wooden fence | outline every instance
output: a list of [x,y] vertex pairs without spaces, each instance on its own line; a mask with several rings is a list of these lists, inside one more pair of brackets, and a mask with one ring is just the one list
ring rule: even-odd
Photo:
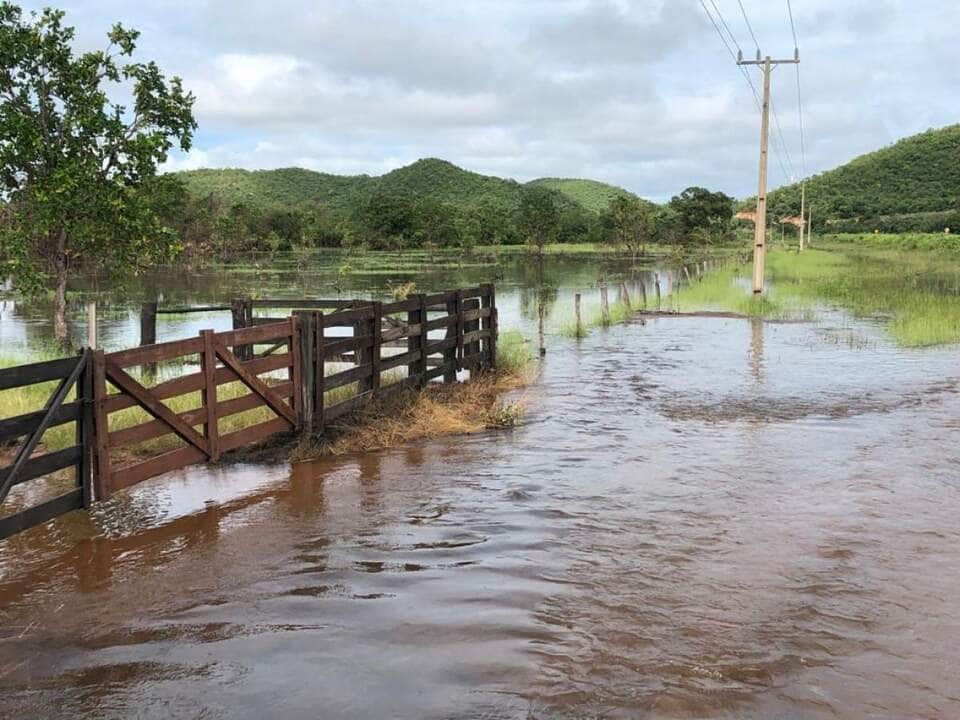
[[[114,353],[88,350],[74,358],[0,370],[0,390],[59,379],[44,410],[0,421],[0,442],[24,438],[10,466],[0,471],[0,509],[12,486],[75,466],[76,487],[65,495],[0,518],[0,539],[71,510],[86,506],[149,478],[197,463],[219,460],[222,454],[280,433],[298,430],[321,434],[327,425],[376,398],[405,389],[422,387],[434,379],[455,382],[459,371],[487,370],[496,364],[497,314],[492,284],[428,295],[414,295],[398,302],[342,301],[262,301],[261,307],[295,309],[285,318],[254,317],[252,301],[240,301],[216,309],[231,311],[234,329],[225,332],[201,331],[198,337],[146,345]],[[76,425],[77,445],[56,452],[34,455],[47,429],[70,422]],[[65,402],[72,389],[76,400]]]
[[[10,464],[0,471],[0,508],[14,486],[73,468],[74,474],[72,489],[51,499],[21,507],[0,519],[0,540],[72,510],[89,506],[91,499],[90,451],[93,425],[91,411],[92,387],[91,352],[87,350],[77,356],[0,370],[0,391],[8,391],[43,384],[54,383],[43,409],[0,420],[0,442],[5,448],[14,445]],[[46,431],[67,424],[74,425],[75,444],[60,450],[48,453],[40,444]]]

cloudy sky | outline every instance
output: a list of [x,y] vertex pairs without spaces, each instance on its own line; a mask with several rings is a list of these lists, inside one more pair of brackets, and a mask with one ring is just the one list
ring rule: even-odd
[[[328,172],[380,174],[423,157],[441,157],[474,171],[525,180],[543,176],[588,177],[618,184],[652,199],[664,200],[690,184],[706,185],[741,197],[754,192],[759,115],[750,91],[697,0],[146,0],[46,0],[24,5],[25,9],[51,4],[65,9],[83,47],[98,46],[109,25],[118,20],[142,31],[139,58],[156,59],[167,72],[180,75],[197,97],[196,114],[200,127],[192,153],[172,159],[170,168],[219,167],[271,168],[295,165]],[[958,0],[792,0],[800,46],[807,171],[814,173],[923,129],[960,122],[960,53],[956,41],[960,12]],[[785,0],[742,0],[763,52],[790,57],[794,47]],[[774,104],[794,174],[802,173],[795,68],[785,65],[774,73]],[[716,3],[746,54],[756,52],[736,0],[704,0]],[[771,183],[781,184],[792,169],[782,149],[771,161]]]

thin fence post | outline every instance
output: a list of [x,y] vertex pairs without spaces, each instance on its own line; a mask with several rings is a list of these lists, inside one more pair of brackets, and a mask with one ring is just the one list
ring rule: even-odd
[[639,285],[642,296],[642,305],[645,310],[648,302],[647,299],[647,292],[645,282],[640,278]]
[[[158,305],[155,301],[151,303],[145,303],[141,306],[140,329],[140,346],[156,344],[157,340],[157,315]],[[148,377],[152,377],[156,374],[157,363],[149,363],[144,367],[145,373]],[[96,332],[94,329],[94,341],[89,345],[92,347],[97,347]]]
[[546,354],[544,326],[545,306],[541,298],[538,302],[538,336],[539,354],[542,358]]
[[106,387],[105,356],[102,350],[94,350],[93,355],[93,378],[94,422],[93,429],[95,450],[94,455],[94,497],[96,501],[104,501],[109,499],[112,493],[111,480],[111,467],[109,451],[108,435],[109,429],[107,412],[105,403],[107,398]]
[[581,337],[582,330],[581,317],[581,297],[580,293],[575,293],[575,318],[576,326],[575,330],[577,338]]
[[377,301],[373,303],[373,318],[371,321],[371,327],[373,339],[373,345],[371,359],[371,370],[370,389],[374,395],[378,394],[381,386],[381,372],[380,367],[381,363],[382,327],[382,302]]
[[87,347],[92,348],[96,348],[98,344],[97,331],[97,305],[96,301],[89,301],[87,304]]
[[686,279],[689,285],[692,282],[691,275],[687,266],[685,264],[683,267],[683,272]]
[[621,282],[621,290],[623,298],[623,303],[628,309],[632,307],[629,292],[624,282]]
[[322,433],[325,429],[325,317],[323,312],[317,312],[314,317],[314,381],[313,420],[313,429],[315,433]]
[[220,457],[217,406],[216,366],[217,362],[213,330],[201,330],[200,335],[203,341],[203,349],[201,355],[201,370],[203,377],[202,405],[205,409],[204,436],[207,442],[207,449],[210,461],[217,462]]
[[606,326],[610,325],[610,318],[608,296],[608,289],[606,284],[602,284],[600,287],[601,309],[602,324]]
[[654,275],[655,284],[656,298],[657,310],[659,311],[661,308],[661,288],[660,284],[659,273]]

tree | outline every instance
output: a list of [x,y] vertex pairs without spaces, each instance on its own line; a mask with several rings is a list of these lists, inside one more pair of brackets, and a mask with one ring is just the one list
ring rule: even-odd
[[553,191],[539,186],[524,186],[521,191],[518,221],[518,228],[525,237],[529,245],[536,250],[538,255],[542,255],[544,246],[557,240],[560,228],[560,214],[556,205]]
[[656,230],[656,223],[652,207],[639,199],[631,196],[620,195],[613,198],[610,203],[609,212],[611,218],[613,236],[616,243],[630,253],[634,260],[643,252],[646,244],[654,239]]
[[[179,248],[174,232],[162,224],[155,207],[156,170],[174,144],[189,151],[196,126],[192,112],[194,95],[184,91],[180,78],[165,79],[156,64],[131,61],[139,33],[117,24],[109,31],[107,49],[75,55],[71,46],[75,29],[62,25],[63,12],[49,9],[24,17],[20,8],[6,1],[0,4],[0,192],[7,206],[0,234],[1,256],[19,289],[34,293],[52,284],[54,292],[54,334],[61,341],[67,340],[66,299],[68,272],[78,261],[121,274],[135,272],[147,263],[171,257]],[[107,92],[112,88],[118,93],[129,92],[133,100],[130,107],[111,100]]]
[[722,192],[713,192],[701,187],[689,187],[679,195],[672,198],[669,204],[679,214],[683,232],[686,238],[693,238],[698,229],[710,228],[712,223],[719,221],[729,221],[733,214],[733,199]]

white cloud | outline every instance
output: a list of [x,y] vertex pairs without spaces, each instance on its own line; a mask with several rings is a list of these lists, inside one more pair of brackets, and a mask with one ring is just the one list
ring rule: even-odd
[[[116,0],[62,0],[70,23],[78,25],[81,41],[91,46],[118,19],[143,30],[141,48],[167,71],[179,73],[197,96],[198,133],[193,153],[171,159],[168,169],[205,165],[255,167],[302,165],[325,171],[378,173],[425,156],[441,156],[472,169],[525,179],[540,175],[597,177],[661,199],[697,182],[742,195],[753,192],[758,118],[751,94],[696,0],[468,0],[440,3],[428,0],[273,0],[211,0],[200,4],[179,0],[133,5]],[[954,95],[960,77],[954,35],[960,23],[960,4],[941,0],[799,0],[793,4],[800,37],[809,171],[821,171],[907,134],[958,120]],[[771,54],[792,53],[793,41],[783,4],[743,0],[761,44]],[[800,166],[793,68],[785,67],[774,73],[775,106],[795,165]],[[753,50],[736,2],[716,0],[746,52]],[[770,169],[774,183],[785,179],[775,160]]]

